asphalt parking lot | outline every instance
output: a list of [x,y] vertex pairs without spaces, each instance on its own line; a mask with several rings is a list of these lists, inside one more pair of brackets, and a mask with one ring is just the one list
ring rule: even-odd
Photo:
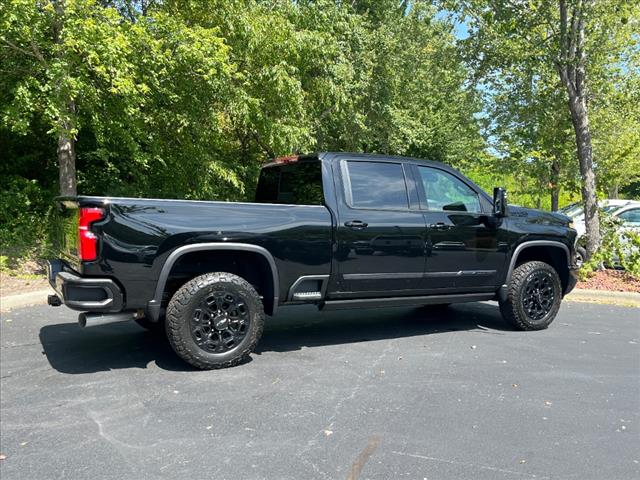
[[271,320],[252,360],[232,369],[204,372],[193,370],[174,355],[168,344],[133,324],[118,324],[82,330],[76,325],[76,314],[65,308],[33,307],[2,314],[0,374],[1,399],[0,474],[3,480],[20,479],[335,479],[617,479],[640,479],[640,309],[566,302],[551,329],[540,332],[513,332],[502,321],[495,304],[458,305],[440,313],[427,308],[364,310],[322,313],[307,307],[290,307]]

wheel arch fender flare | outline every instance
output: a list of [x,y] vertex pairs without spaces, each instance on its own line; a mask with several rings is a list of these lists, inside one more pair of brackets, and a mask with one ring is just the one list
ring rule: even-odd
[[163,265],[159,275],[154,293],[154,298],[147,303],[147,312],[153,321],[157,321],[160,316],[162,299],[165,287],[171,271],[175,263],[185,254],[200,251],[240,251],[256,253],[260,255],[266,260],[271,272],[273,289],[273,306],[271,314],[275,314],[279,301],[279,281],[277,265],[271,253],[263,247],[251,244],[230,242],[226,243],[214,242],[208,242],[182,246],[177,248],[170,253]]
[[571,266],[570,250],[568,246],[560,241],[546,240],[531,240],[520,243],[515,249],[511,257],[504,281],[498,292],[498,298],[501,300],[506,300],[508,285],[511,280],[512,275],[519,256],[525,249],[532,247],[544,246],[558,248],[562,249],[565,252],[568,266]]

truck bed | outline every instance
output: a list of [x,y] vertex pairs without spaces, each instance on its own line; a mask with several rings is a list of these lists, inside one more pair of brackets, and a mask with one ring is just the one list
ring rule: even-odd
[[[126,309],[144,308],[146,301],[153,297],[156,282],[167,257],[178,247],[198,243],[244,243],[266,248],[274,258],[279,274],[279,298],[285,298],[289,288],[302,270],[311,275],[329,274],[331,262],[332,216],[325,206],[317,206],[205,201],[149,199],[110,197],[77,196],[58,199],[59,213],[59,240],[61,255],[71,268],[84,277],[105,277],[115,279],[126,292]],[[92,229],[100,239],[98,260],[93,262],[79,262],[77,252],[77,209],[81,207],[103,207],[106,211],[105,219],[93,224]]]

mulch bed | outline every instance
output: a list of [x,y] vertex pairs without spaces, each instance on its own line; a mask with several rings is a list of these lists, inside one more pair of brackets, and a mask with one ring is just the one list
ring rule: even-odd
[[44,277],[26,278],[13,276],[2,273],[0,276],[0,295],[1,297],[45,289],[48,287],[48,282]]
[[48,282],[46,279],[46,270],[42,261],[30,260],[22,260],[16,261],[14,265],[10,265],[10,269],[0,272],[0,296],[5,296],[26,293],[33,291],[42,290],[48,288]]
[[626,272],[614,270],[596,271],[588,277],[585,281],[579,281],[576,288],[583,289],[640,293],[640,279],[633,277]]

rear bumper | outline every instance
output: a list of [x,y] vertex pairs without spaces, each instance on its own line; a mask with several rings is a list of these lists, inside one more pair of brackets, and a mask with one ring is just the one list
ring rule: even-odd
[[107,312],[118,312],[122,310],[124,303],[124,297],[120,288],[113,280],[106,278],[88,278],[80,277],[74,272],[61,260],[48,260],[47,265],[47,274],[50,285],[55,291],[62,302],[69,308],[80,311]]

